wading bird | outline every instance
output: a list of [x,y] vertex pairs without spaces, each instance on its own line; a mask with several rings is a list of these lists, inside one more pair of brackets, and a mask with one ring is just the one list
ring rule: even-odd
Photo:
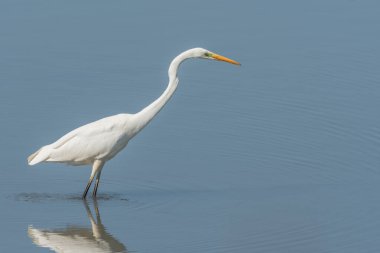
[[176,89],[179,81],[177,74],[178,68],[183,61],[190,58],[199,58],[223,61],[240,66],[240,63],[202,48],[193,48],[180,54],[172,60],[168,70],[169,82],[167,87],[160,97],[159,97],[149,105],[140,111],[134,114],[120,114],[104,118],[77,128],[63,136],[54,143],[44,146],[28,157],[28,165],[34,165],[41,162],[53,162],[64,163],[72,165],[81,165],[92,164],[92,171],[82,197],[86,198],[87,193],[95,177],[96,179],[93,191],[93,196],[96,196],[102,169],[105,163],[112,158],[126,146],[131,138],[132,138],[144,128],[163,107],[171,97]]

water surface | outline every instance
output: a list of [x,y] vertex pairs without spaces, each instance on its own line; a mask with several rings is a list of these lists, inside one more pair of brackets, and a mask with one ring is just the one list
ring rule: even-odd
[[[0,181],[1,252],[87,252],[379,252],[380,206],[378,199],[380,176],[378,165],[380,149],[379,84],[380,4],[376,1],[325,0],[321,1],[256,1],[244,3],[221,1],[216,3],[161,1],[154,3],[144,1],[78,2],[21,1],[2,1],[0,5],[1,38],[0,43],[0,130],[2,134]],[[167,85],[167,68],[172,58],[186,49],[200,46],[242,62],[242,67],[202,60],[190,60],[181,66],[179,87],[174,96],[158,116],[120,154],[107,164],[103,172],[98,201],[83,202],[80,197],[90,173],[89,167],[70,167],[58,164],[47,164],[30,167],[26,164],[26,157],[43,145],[50,143],[72,129],[99,118],[123,112],[136,112],[159,96]]]

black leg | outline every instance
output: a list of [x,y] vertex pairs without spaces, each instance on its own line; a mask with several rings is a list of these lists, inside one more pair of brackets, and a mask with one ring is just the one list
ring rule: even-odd
[[94,179],[95,175],[97,175],[96,183],[95,183],[93,196],[96,196],[96,194],[100,178],[101,171],[103,167],[105,162],[101,160],[95,160],[92,167],[92,170],[90,178],[84,192],[82,196],[83,199],[85,199],[89,189]]
[[91,185],[95,175],[91,175],[87,185],[84,192],[82,196],[82,199],[85,199],[89,189]]
[[100,180],[101,173],[101,169],[97,174],[97,175],[94,188],[92,195],[94,197],[96,197],[97,192]]

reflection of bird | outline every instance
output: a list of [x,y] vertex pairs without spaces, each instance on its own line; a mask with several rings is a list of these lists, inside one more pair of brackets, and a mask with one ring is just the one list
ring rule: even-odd
[[96,196],[98,186],[102,169],[106,161],[112,158],[127,145],[128,141],[144,128],[163,107],[168,101],[176,89],[178,84],[177,71],[181,63],[185,60],[191,58],[200,58],[217,60],[239,65],[241,65],[235,61],[201,48],[195,48],[186,51],[174,58],[169,67],[168,73],[169,77],[169,84],[161,96],[139,112],[135,114],[120,114],[104,118],[80,127],[68,133],[53,143],[42,147],[28,158],[29,165],[33,165],[42,162],[57,162],[77,165],[92,164],[92,170],[91,175],[82,197],[85,198],[93,180],[96,174],[96,180],[92,196]]
[[28,234],[31,238],[34,244],[39,246],[48,248],[58,253],[68,252],[95,253],[100,252],[104,253],[109,252],[109,253],[114,252],[126,253],[127,251],[124,245],[107,232],[101,221],[96,201],[94,198],[94,204],[96,216],[96,222],[93,217],[87,202],[84,201],[86,210],[91,223],[91,228],[72,226],[62,229],[48,230],[50,229],[39,229],[29,226],[28,230]]

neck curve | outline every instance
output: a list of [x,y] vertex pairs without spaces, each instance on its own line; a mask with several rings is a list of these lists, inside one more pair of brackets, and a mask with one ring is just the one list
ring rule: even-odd
[[179,81],[177,74],[180,64],[185,60],[191,57],[187,55],[187,51],[182,53],[173,59],[170,65],[168,70],[169,82],[167,87],[161,95],[161,96],[154,101],[149,105],[134,115],[138,118],[137,119],[138,124],[137,129],[139,131],[145,127],[153,118],[164,106],[169,100],[172,96],[176,89]]

